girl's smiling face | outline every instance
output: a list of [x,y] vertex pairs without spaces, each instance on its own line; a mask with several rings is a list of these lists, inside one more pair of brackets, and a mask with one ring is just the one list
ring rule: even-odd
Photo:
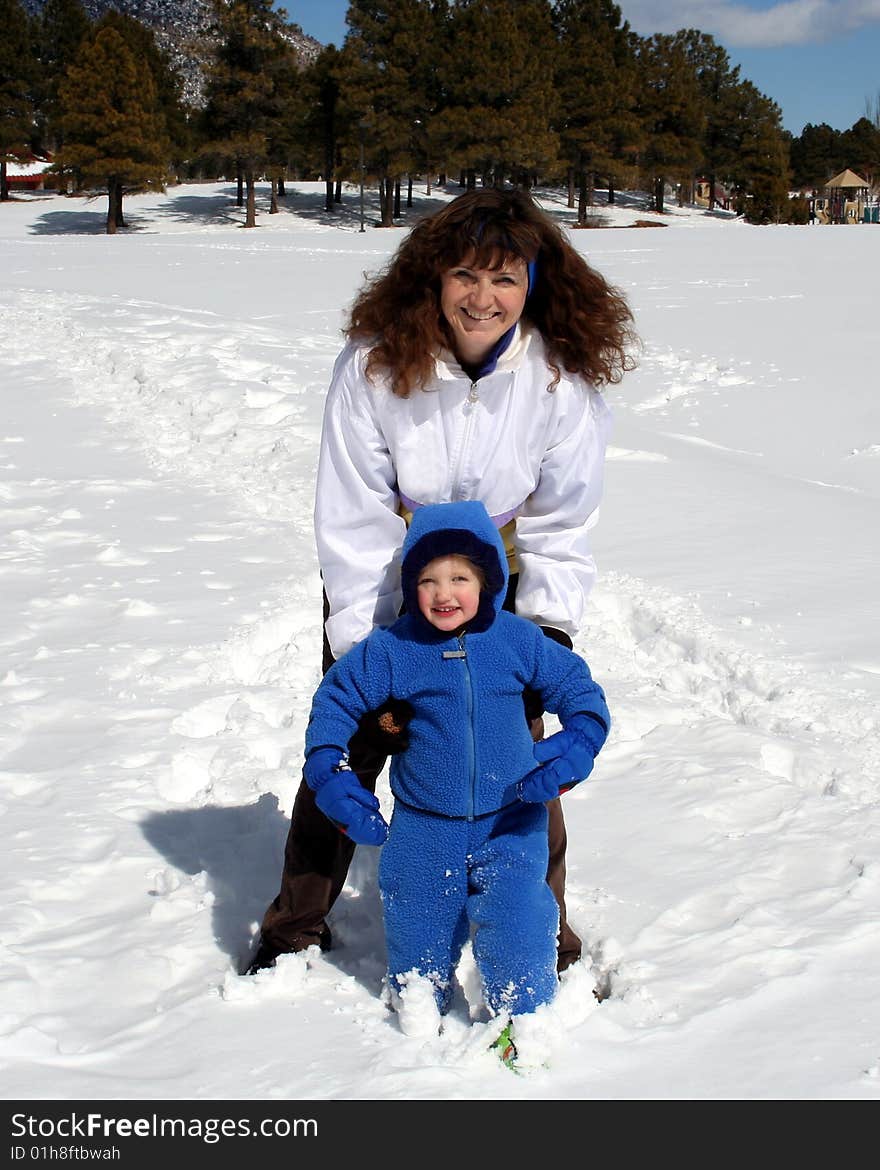
[[459,359],[467,365],[478,365],[507,330],[518,321],[523,311],[528,291],[528,272],[526,262],[520,258],[505,257],[498,268],[476,268],[470,266],[471,256],[462,263],[444,272],[441,278],[441,311],[451,331],[453,349]]
[[451,632],[470,621],[478,612],[482,579],[480,572],[470,560],[455,554],[436,558],[427,564],[418,577],[417,588],[419,611],[431,625],[442,631]]

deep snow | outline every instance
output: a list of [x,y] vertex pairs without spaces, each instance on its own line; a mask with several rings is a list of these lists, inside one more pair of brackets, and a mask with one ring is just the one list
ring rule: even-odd
[[[572,240],[631,298],[644,346],[640,368],[607,393],[616,421],[596,550],[600,576],[578,645],[608,693],[615,728],[591,780],[567,797],[570,917],[589,949],[539,1023],[548,1064],[515,1078],[486,1049],[488,1025],[467,955],[459,1000],[442,1037],[406,1038],[382,1001],[383,947],[373,851],[360,849],[334,919],[337,949],[290,958],[253,980],[236,975],[277,882],[311,693],[320,675],[320,590],[310,519],[321,406],[345,310],[363,276],[385,262],[405,229],[359,231],[356,189],[336,220],[323,213],[320,185],[292,184],[280,212],[245,232],[229,185],[187,186],[127,200],[128,231],[103,235],[104,203],[35,194],[0,207],[0,374],[3,408],[0,460],[0,785],[4,831],[0,1092],[7,1099],[877,1099],[880,1095],[880,629],[878,625],[880,418],[876,396],[880,231],[872,227],[755,227],[693,209],[670,208],[662,228],[613,230],[654,215],[627,198],[601,212],[608,230],[572,231]],[[411,218],[457,191],[417,194]],[[547,208],[572,221],[560,192],[540,191]]]

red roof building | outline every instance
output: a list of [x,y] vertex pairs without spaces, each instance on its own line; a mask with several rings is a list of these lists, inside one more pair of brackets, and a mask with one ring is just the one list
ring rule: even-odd
[[52,163],[52,157],[42,158],[32,156],[24,161],[10,162],[6,163],[7,184],[10,191],[31,191],[44,190],[46,174]]

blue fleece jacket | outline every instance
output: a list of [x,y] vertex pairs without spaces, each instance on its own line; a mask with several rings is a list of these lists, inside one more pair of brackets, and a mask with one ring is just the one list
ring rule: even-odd
[[[409,749],[392,758],[389,781],[395,798],[416,808],[450,817],[471,818],[493,812],[517,800],[516,784],[536,766],[531,735],[524,716],[522,693],[527,686],[541,692],[545,708],[565,722],[576,713],[590,713],[607,733],[611,721],[602,689],[594,682],[584,659],[544,635],[538,626],[502,609],[508,576],[504,544],[483,505],[475,500],[423,506],[416,510],[403,546],[402,581],[406,613],[388,628],[375,630],[332,666],[316,692],[306,736],[306,754],[322,746],[346,747],[364,713],[382,706],[390,698],[408,701],[415,710],[408,729]],[[481,567],[486,578],[478,612],[465,629],[452,634],[437,630],[419,613],[416,595],[418,576],[430,559],[451,554],[466,556]]]

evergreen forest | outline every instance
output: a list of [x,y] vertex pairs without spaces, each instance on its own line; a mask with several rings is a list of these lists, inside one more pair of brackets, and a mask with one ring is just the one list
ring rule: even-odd
[[598,197],[611,203],[621,189],[649,191],[653,211],[662,215],[669,200],[691,202],[700,183],[710,209],[722,202],[755,223],[806,222],[809,196],[847,166],[873,182],[880,180],[880,105],[846,131],[808,124],[798,138],[783,130],[781,109],[744,77],[715,38],[692,28],[644,37],[635,34],[612,0],[351,0],[346,39],[304,60],[292,33],[302,31],[268,0],[209,0],[211,23],[201,51],[202,90],[198,102],[185,102],[180,75],[146,23],[113,9],[92,20],[78,0],[46,0],[35,16],[18,0],[0,0],[0,199],[10,198],[6,164],[35,157],[52,159],[52,181],[59,190],[107,195],[107,232],[124,227],[124,195],[181,181],[221,178],[235,180],[247,227],[256,224],[256,183],[270,181],[272,213],[285,193],[285,181],[322,180],[328,213],[340,205],[346,183],[367,182],[379,192],[380,226],[391,226],[411,198],[413,181],[431,183],[557,185],[566,190],[578,224],[587,226]]

